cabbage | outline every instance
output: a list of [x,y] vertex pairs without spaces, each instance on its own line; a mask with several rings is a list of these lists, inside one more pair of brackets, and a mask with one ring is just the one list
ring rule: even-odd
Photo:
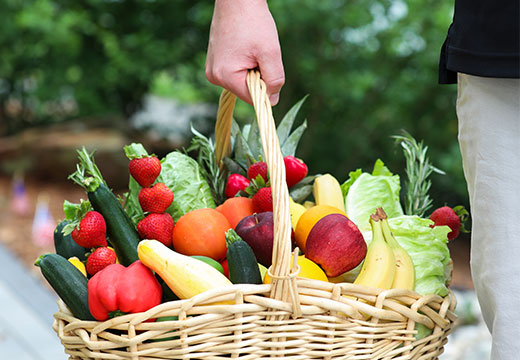
[[450,231],[448,226],[439,226],[432,228],[433,221],[414,215],[404,215],[400,200],[400,177],[391,173],[382,161],[378,159],[375,164],[372,173],[365,173],[359,169],[349,174],[349,178],[342,186],[342,191],[345,197],[346,214],[358,227],[362,232],[367,244],[371,243],[372,235],[369,220],[370,215],[375,213],[377,207],[382,207],[388,216],[389,225],[396,239],[400,244],[410,255],[414,264],[416,275],[415,291],[421,295],[434,294],[445,296],[450,292],[446,287],[450,258],[447,235]]
[[446,283],[447,274],[446,269],[450,261],[450,255],[448,247],[448,241],[447,234],[452,230],[447,226],[438,226],[431,228],[433,221],[415,216],[405,215],[393,218],[389,218],[388,222],[394,236],[399,243],[408,253],[411,257],[414,264],[416,275],[415,291],[422,295],[435,294],[445,297],[449,292]]
[[364,173],[359,169],[349,174],[349,179],[342,186],[342,191],[345,196],[345,207],[347,216],[356,224],[361,231],[370,231],[369,216],[374,213],[378,207],[382,207],[390,218],[403,215],[399,194],[400,190],[400,180],[399,175],[393,175],[379,158],[375,164],[372,173]]
[[159,181],[164,183],[174,192],[174,200],[171,206],[166,211],[172,215],[175,222],[183,215],[190,211],[201,208],[216,208],[210,187],[206,180],[202,175],[197,161],[190,157],[178,151],[173,151],[161,160],[162,169],[159,177]]

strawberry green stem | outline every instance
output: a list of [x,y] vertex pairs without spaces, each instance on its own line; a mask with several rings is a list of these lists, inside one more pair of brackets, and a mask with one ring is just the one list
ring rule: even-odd
[[106,184],[99,169],[94,161],[94,152],[88,153],[85,147],[81,148],[83,149],[77,151],[78,153],[79,162],[77,165],[77,170],[68,177],[72,180],[77,184],[81,186],[89,192],[93,192],[98,188],[100,184]]

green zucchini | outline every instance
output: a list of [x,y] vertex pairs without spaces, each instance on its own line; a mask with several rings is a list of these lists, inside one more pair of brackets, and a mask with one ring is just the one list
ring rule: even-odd
[[62,256],[57,254],[48,253],[40,256],[35,262],[35,265],[39,267],[43,275],[58,295],[68,307],[74,316],[82,320],[95,320],[90,313],[88,303],[88,280],[75,266]]
[[216,269],[223,274],[224,274],[224,270],[221,264],[215,260],[209,257],[198,255],[194,255],[190,257],[192,257],[202,261],[208,264]]
[[65,235],[63,233],[63,229],[69,222],[68,220],[64,220],[58,224],[54,232],[54,242],[56,253],[62,256],[67,259],[71,257],[77,257],[80,261],[86,260],[86,254],[88,253],[88,249],[86,249],[77,244],[72,238],[71,234]]
[[140,240],[137,230],[130,218],[126,213],[118,200],[109,188],[105,184],[101,183],[97,187],[87,188],[88,198],[93,208],[102,214],[105,220],[107,227],[107,234],[119,260],[122,265],[127,266],[138,260],[137,246]]
[[105,220],[107,228],[107,232],[110,242],[116,253],[118,260],[122,265],[127,266],[138,260],[137,250],[137,246],[140,240],[138,233],[135,226],[130,218],[126,213],[117,198],[107,186],[103,179],[99,169],[94,162],[93,153],[88,153],[84,147],[80,150],[78,150],[79,160],[76,171],[68,177],[86,190],[90,203],[95,210],[101,213]]
[[257,260],[251,247],[244,241],[240,237],[233,229],[229,229],[226,233],[227,253],[227,257],[229,269],[229,277],[232,283],[237,284],[263,284],[262,279]]

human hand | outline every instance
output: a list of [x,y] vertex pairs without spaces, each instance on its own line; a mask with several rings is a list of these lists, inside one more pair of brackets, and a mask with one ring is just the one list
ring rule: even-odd
[[280,89],[283,85],[285,80],[280,46],[276,26],[265,0],[216,0],[210,32],[208,49],[206,61],[206,76],[211,83],[224,87],[251,105],[252,103],[246,81],[247,71],[258,67],[262,78],[266,85],[266,91],[273,106],[278,103]]

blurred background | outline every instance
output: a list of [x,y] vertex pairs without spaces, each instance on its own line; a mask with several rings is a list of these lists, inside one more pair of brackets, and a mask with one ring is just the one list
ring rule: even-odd
[[[52,250],[52,238],[47,234],[63,216],[63,199],[77,203],[85,194],[66,177],[75,170],[77,148],[97,149],[96,160],[110,186],[122,191],[128,184],[127,160],[122,150],[123,146],[132,142],[142,142],[149,151],[160,155],[188,145],[191,137],[190,124],[207,135],[212,134],[220,89],[205,80],[204,64],[214,1],[162,0],[94,0],[74,1],[52,0],[2,0],[0,5],[0,239],[2,244],[23,263],[31,274],[38,276],[40,272],[31,264],[40,253]],[[381,158],[392,172],[404,175],[405,159],[401,149],[391,137],[404,129],[427,145],[431,162],[447,175],[432,174],[433,208],[445,205],[469,207],[457,139],[457,123],[455,111],[456,85],[437,85],[439,52],[453,15],[453,0],[283,0],[268,3],[279,30],[286,77],[279,104],[274,109],[275,119],[280,119],[295,102],[308,94],[297,121],[309,123],[296,154],[306,160],[311,173],[331,172],[341,183],[358,167],[370,172],[376,159]],[[469,269],[469,235],[464,234],[450,245],[455,264],[453,287],[471,295],[472,285]],[[239,102],[235,115],[238,122],[249,122],[255,114],[248,105]]]

